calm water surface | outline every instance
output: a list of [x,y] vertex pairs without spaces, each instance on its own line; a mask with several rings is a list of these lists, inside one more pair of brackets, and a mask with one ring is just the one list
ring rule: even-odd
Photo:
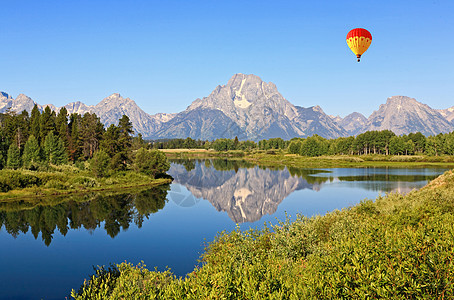
[[0,299],[64,299],[73,287],[76,291],[86,277],[93,273],[92,266],[113,264],[127,261],[136,264],[142,261],[150,268],[157,266],[160,271],[169,266],[176,275],[183,276],[192,270],[206,242],[213,240],[217,232],[233,230],[238,223],[242,229],[263,227],[264,222],[276,223],[277,219],[284,220],[287,212],[293,220],[297,213],[311,216],[354,205],[364,198],[374,199],[377,195],[395,191],[405,193],[423,186],[430,180],[443,173],[446,169],[341,168],[323,169],[271,169],[245,163],[220,160],[173,161],[169,172],[176,180],[169,186],[120,194],[91,194],[80,197],[46,199],[45,206],[21,201],[10,203],[0,203]]

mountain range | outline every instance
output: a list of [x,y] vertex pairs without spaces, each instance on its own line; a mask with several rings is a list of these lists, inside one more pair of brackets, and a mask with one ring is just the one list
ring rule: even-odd
[[[190,137],[194,139],[212,140],[218,138],[232,138],[236,136],[241,140],[257,140],[279,137],[286,139],[297,137],[306,137],[315,134],[328,138],[355,135],[370,130],[380,130],[389,129],[399,135],[418,131],[426,135],[433,135],[454,131],[454,106],[444,109],[434,109],[412,98],[404,96],[392,96],[367,118],[360,113],[354,112],[344,117],[327,115],[320,106],[302,107],[293,105],[279,93],[275,84],[262,81],[257,75],[236,74],[224,85],[219,85],[207,97],[196,99],[182,112],[170,114],[164,113],[150,115],[143,111],[132,99],[124,98],[116,92],[95,105],[87,105],[81,102],[73,102],[63,106],[71,113],[83,114],[87,112],[96,113],[105,125],[117,124],[120,117],[124,114],[128,115],[133,125],[135,133],[151,139],[183,138]],[[40,105],[24,94],[20,94],[14,99],[6,93],[0,91],[0,114],[9,109],[18,112],[25,110],[30,111],[36,103],[41,111],[47,106],[56,111],[62,109],[51,104]]]

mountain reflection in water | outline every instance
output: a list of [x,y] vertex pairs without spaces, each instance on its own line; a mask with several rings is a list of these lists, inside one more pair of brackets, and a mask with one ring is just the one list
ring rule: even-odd
[[225,211],[234,223],[254,222],[260,219],[266,214],[273,215],[283,200],[292,193],[298,190],[306,189],[318,191],[326,184],[335,184],[342,181],[349,182],[356,187],[368,190],[388,192],[395,191],[405,193],[415,188],[414,182],[426,182],[438,176],[439,173],[415,174],[400,173],[395,171],[381,168],[341,169],[309,169],[278,167],[274,168],[258,166],[244,161],[215,160],[196,160],[181,159],[172,161],[169,173],[174,178],[174,182],[184,186],[191,192],[194,197],[206,199],[219,211]]
[[80,195],[69,195],[26,201],[22,200],[18,201],[0,202],[0,228],[4,227],[9,234],[16,237],[21,233],[25,234],[30,230],[36,240],[41,232],[42,241],[49,247],[56,229],[65,237],[69,229],[78,229],[83,227],[88,230],[94,230],[101,227],[102,222],[108,235],[113,238],[119,233],[121,229],[126,230],[133,221],[140,228],[145,219],[157,211],[164,208],[169,185],[158,187],[120,193],[103,193],[99,192]]

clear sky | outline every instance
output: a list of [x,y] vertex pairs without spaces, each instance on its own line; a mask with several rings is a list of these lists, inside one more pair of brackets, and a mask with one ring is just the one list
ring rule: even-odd
[[[454,0],[368,1],[284,1],[253,0],[159,1],[13,1],[0,0],[0,90],[14,96],[24,93],[40,104],[50,103],[60,106],[73,101],[81,101],[92,106],[116,91],[132,99],[147,113],[183,111],[194,99],[208,96],[216,86],[225,84],[234,73],[256,74],[266,81],[275,83],[283,96],[293,104],[305,107],[320,105],[327,114],[344,116],[354,111],[362,112],[367,117],[392,95],[410,96],[434,108],[446,108],[454,105]],[[367,28],[373,36],[372,44],[359,64],[345,42],[347,31],[357,27]]]

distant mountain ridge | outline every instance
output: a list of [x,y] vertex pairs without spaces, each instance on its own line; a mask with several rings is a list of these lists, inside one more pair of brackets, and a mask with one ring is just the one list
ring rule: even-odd
[[[83,114],[87,112],[96,113],[104,125],[117,124],[123,113],[129,116],[136,134],[141,133],[144,137],[158,139],[190,137],[194,139],[212,140],[219,138],[234,138],[256,140],[278,137],[289,139],[295,137],[305,137],[317,134],[326,138],[334,138],[358,134],[370,130],[380,130],[389,129],[399,135],[419,131],[426,135],[450,132],[454,130],[454,106],[446,109],[434,109],[409,97],[403,96],[392,96],[367,118],[356,111],[343,118],[325,114],[321,107],[315,106],[307,108],[293,105],[279,93],[275,84],[271,82],[265,83],[257,75],[236,74],[224,85],[218,85],[207,97],[196,99],[183,112],[171,114],[161,113],[150,115],[143,111],[132,99],[124,98],[119,93],[114,93],[95,105],[87,105],[78,101],[63,106],[71,113]],[[47,106],[58,112],[61,108],[51,104],[40,105],[24,94],[20,94],[14,99],[6,93],[0,91],[0,114],[9,109],[18,112],[25,110],[30,111],[36,103],[41,111]]]
[[[111,124],[118,124],[118,121],[124,114],[128,116],[133,125],[134,130],[136,135],[140,133],[144,136],[148,136],[150,132],[153,132],[159,129],[162,123],[169,121],[175,114],[171,114],[159,113],[155,115],[150,115],[146,113],[132,100],[128,98],[123,98],[119,93],[114,93],[100,102],[96,105],[87,105],[79,101],[69,103],[64,106],[67,110],[69,114],[77,113],[82,115],[87,112],[94,113],[98,116],[103,124],[107,126]],[[41,112],[48,106],[57,112],[63,107],[57,107],[51,104],[41,105],[35,102],[30,98],[22,94],[15,99],[3,92],[0,92],[0,113],[4,113],[9,108],[16,112],[20,112],[24,110],[31,111],[35,104]]]
[[361,130],[364,131],[389,129],[398,135],[407,134],[411,132],[420,132],[425,135],[435,135],[439,133],[445,133],[453,131],[453,125],[438,111],[429,107],[428,105],[420,103],[416,99],[403,96],[395,96],[388,98],[385,104],[380,105],[379,110],[373,112]]

